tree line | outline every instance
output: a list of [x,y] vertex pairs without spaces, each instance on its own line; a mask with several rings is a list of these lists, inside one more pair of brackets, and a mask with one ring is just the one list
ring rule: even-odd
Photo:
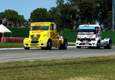
[[[112,0],[57,0],[56,2],[57,6],[55,7],[50,8],[50,10],[48,10],[44,8],[37,8],[31,12],[29,20],[24,19],[24,16],[23,15],[19,15],[16,11],[12,10],[5,10],[5,11],[0,13],[0,19],[2,19],[4,23],[5,24],[9,26],[25,26],[25,23],[28,23],[26,24],[27,26],[29,22],[38,18],[51,18],[55,19],[55,20],[57,24],[59,29],[64,28],[76,29],[77,28],[79,24],[87,24],[94,23],[98,22],[101,26],[102,24],[106,30],[110,30],[112,25]],[[5,23],[5,21],[9,22],[10,23]]]
[[19,26],[23,26],[23,25],[25,21],[24,16],[23,15],[19,15],[17,11],[9,9],[7,10],[3,11],[5,12],[0,12],[0,20],[2,20],[2,22],[5,26],[10,27],[14,27],[15,25],[15,27]]

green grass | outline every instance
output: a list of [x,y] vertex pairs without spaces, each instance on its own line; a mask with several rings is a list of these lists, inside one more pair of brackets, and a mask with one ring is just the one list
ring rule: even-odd
[[85,58],[75,59],[61,60],[43,61],[28,61],[18,62],[4,63],[0,63],[0,80],[115,80],[115,56],[110,56],[108,57],[101,57]]
[[23,47],[23,44],[21,43],[0,43],[0,48],[14,48]]

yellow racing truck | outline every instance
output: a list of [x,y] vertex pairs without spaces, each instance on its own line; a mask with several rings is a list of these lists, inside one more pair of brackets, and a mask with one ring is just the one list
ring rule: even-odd
[[29,37],[25,38],[23,41],[23,45],[25,50],[29,50],[31,48],[39,48],[47,50],[53,49],[51,48],[54,47],[60,49],[67,49],[67,39],[63,39],[65,38],[59,34],[58,33],[56,28],[56,24],[55,22],[45,21],[41,22],[43,21],[39,22],[31,22],[30,25]]

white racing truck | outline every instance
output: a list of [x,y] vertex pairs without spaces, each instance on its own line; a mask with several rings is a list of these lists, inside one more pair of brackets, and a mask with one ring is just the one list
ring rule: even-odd
[[111,49],[112,47],[112,42],[111,38],[106,38],[102,39],[101,35],[102,31],[102,29],[100,25],[94,25],[92,24],[88,25],[90,24],[87,24],[83,25],[79,25],[78,30],[77,38],[76,41],[75,46],[76,44],[76,48],[86,47],[91,48],[98,48],[98,49],[102,47],[106,49]]

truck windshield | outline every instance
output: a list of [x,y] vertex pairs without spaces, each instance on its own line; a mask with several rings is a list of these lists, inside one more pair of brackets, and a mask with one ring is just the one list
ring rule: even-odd
[[48,30],[50,28],[47,26],[32,26],[32,30]]
[[79,29],[78,32],[95,32],[97,30],[93,29]]
[[92,29],[91,30],[85,29],[80,29],[79,31],[78,29],[78,34],[81,35],[90,35],[95,34],[96,31]]

